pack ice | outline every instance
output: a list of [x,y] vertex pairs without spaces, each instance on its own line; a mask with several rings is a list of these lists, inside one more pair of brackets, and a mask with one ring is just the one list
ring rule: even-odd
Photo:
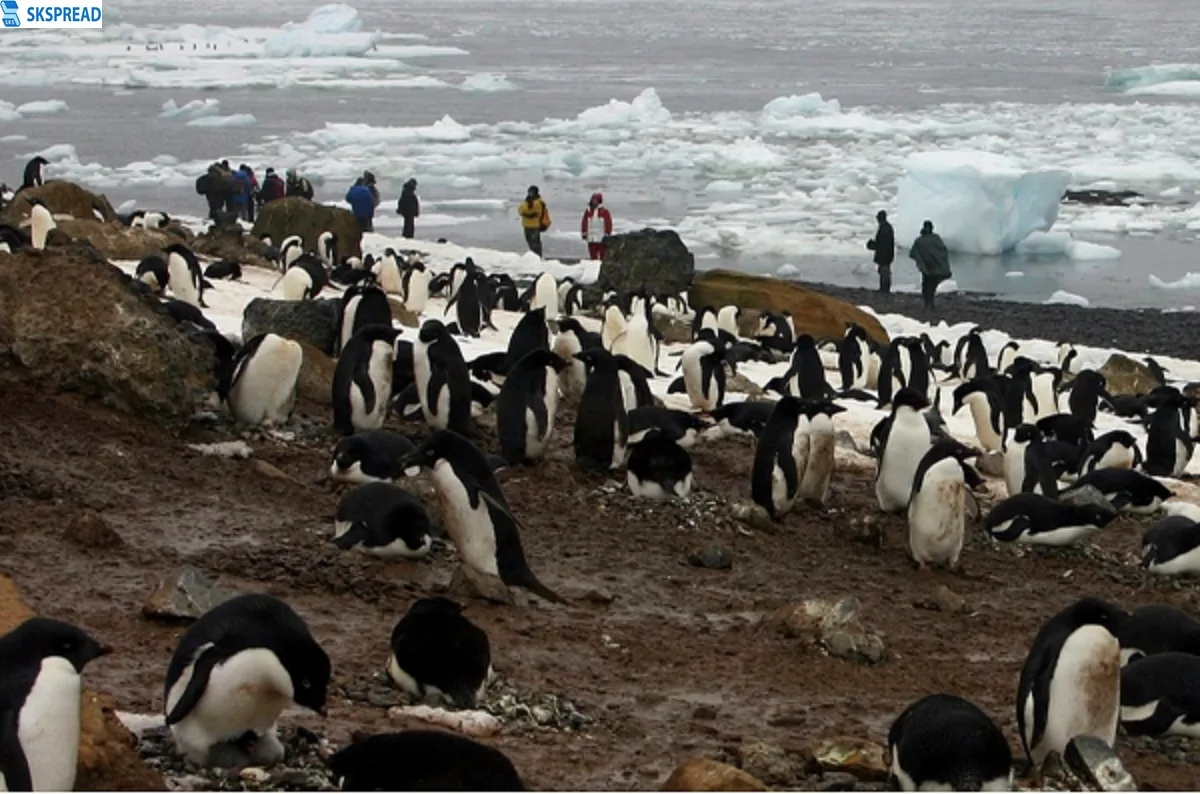
[[997,154],[975,151],[939,151],[914,154],[905,161],[905,175],[899,180],[895,229],[898,243],[907,248],[919,233],[923,221],[931,220],[949,250],[965,253],[997,255],[1013,249],[1034,231],[1048,231],[1057,218],[1060,202],[1072,176],[1068,171],[1055,168],[1024,169],[1013,159]]

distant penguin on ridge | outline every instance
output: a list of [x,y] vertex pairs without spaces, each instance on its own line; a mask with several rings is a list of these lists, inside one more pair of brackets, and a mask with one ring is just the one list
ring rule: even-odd
[[56,222],[50,210],[40,198],[29,198],[30,207],[31,245],[36,250],[44,250],[49,232],[56,227]]

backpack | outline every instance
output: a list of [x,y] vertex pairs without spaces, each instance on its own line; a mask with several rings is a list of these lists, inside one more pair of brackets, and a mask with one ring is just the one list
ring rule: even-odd
[[546,205],[543,201],[542,218],[541,216],[540,230],[543,232],[547,230],[551,227],[551,217]]
[[209,193],[210,183],[208,172],[200,176],[196,179],[195,186],[196,193],[199,195],[206,195]]

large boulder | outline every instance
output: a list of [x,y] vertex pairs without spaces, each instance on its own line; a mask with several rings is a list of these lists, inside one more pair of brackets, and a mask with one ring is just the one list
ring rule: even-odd
[[786,281],[727,270],[718,269],[704,272],[693,283],[689,293],[689,302],[694,309],[709,306],[717,309],[726,305],[735,305],[742,309],[775,312],[789,311],[792,315],[797,334],[810,334],[817,338],[841,338],[849,325],[855,323],[863,327],[867,334],[884,346],[890,341],[886,332],[874,316],[846,302]]
[[20,190],[11,202],[5,207],[2,219],[5,223],[16,226],[28,218],[31,198],[40,198],[54,215],[68,215],[77,220],[95,220],[97,211],[105,222],[116,220],[116,214],[105,196],[94,194],[73,183],[60,180],[46,181],[42,186]]
[[361,231],[352,213],[347,210],[309,201],[300,197],[289,197],[272,201],[263,206],[251,232],[255,237],[270,236],[272,243],[278,247],[287,236],[301,235],[306,249],[316,250],[317,239],[322,232],[333,231],[338,239],[339,257],[361,256]]
[[161,230],[126,227],[119,223],[103,223],[92,219],[58,220],[57,227],[74,240],[86,240],[106,257],[110,259],[138,260],[153,254],[160,254],[170,244],[185,242],[182,238]]
[[1113,353],[1098,372],[1105,378],[1107,392],[1115,396],[1139,396],[1147,394],[1162,384],[1153,374],[1147,365],[1122,354]]
[[247,340],[264,333],[273,333],[282,337],[310,345],[329,356],[333,355],[337,331],[338,301],[334,299],[325,299],[298,301],[288,301],[263,298],[256,298],[245,307],[242,325],[242,339]]
[[656,295],[676,295],[688,289],[695,272],[694,258],[675,231],[646,228],[640,231],[610,236],[605,239],[606,250],[597,281],[597,287],[622,293],[640,289]]
[[197,253],[220,259],[272,269],[273,265],[267,258],[270,247],[254,236],[246,234],[242,227],[236,224],[231,226],[212,226],[207,230],[194,238],[191,244],[192,250]]
[[[85,689],[82,694],[80,743],[78,753],[76,791],[138,791],[165,790],[165,784],[160,774],[147,766],[138,755],[132,734],[123,726],[115,715],[117,704],[112,697]],[[0,634],[7,633],[25,620],[35,616],[35,612],[24,600],[14,582],[6,575],[0,574]],[[99,632],[97,638],[103,642],[106,638]],[[93,664],[104,664],[103,658]]]
[[190,420],[198,403],[212,390],[215,356],[211,347],[182,332],[156,299],[133,290],[131,279],[115,267],[93,259],[86,249],[49,249],[45,251],[22,251],[7,257],[0,269],[0,379],[31,379],[48,389],[78,392],[119,410],[148,417],[168,428],[179,428]]

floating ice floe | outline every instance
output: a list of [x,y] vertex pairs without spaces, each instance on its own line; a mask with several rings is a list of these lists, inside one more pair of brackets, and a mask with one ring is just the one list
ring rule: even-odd
[[465,78],[459,86],[460,90],[471,92],[492,93],[512,91],[518,90],[518,86],[508,80],[505,74],[477,73]]
[[279,58],[345,56],[362,55],[374,48],[383,36],[381,32],[362,33],[363,22],[355,8],[345,4],[327,4],[314,9],[302,23],[286,23],[280,31],[263,42],[263,53],[269,57]]
[[232,114],[227,116],[215,115],[201,116],[188,121],[186,126],[195,127],[246,127],[255,125],[258,119],[252,114]]
[[1149,277],[1149,283],[1154,287],[1159,289],[1176,290],[1183,290],[1200,288],[1200,273],[1194,272],[1189,272],[1175,281],[1165,281],[1152,273]]
[[216,116],[220,114],[220,100],[215,98],[205,98],[188,101],[182,106],[177,105],[174,99],[169,99],[164,102],[159,117],[166,119],[178,119],[189,120],[210,116]]
[[1059,304],[1086,307],[1090,306],[1088,299],[1080,295],[1063,290],[1056,290],[1051,296],[1044,301],[1044,304],[1051,305]]
[[1176,64],[1154,65],[1114,70],[1109,72],[1106,79],[1106,86],[1133,95],[1173,94],[1177,90],[1186,90],[1189,85],[1195,86],[1190,96],[1200,92],[1200,64]]

